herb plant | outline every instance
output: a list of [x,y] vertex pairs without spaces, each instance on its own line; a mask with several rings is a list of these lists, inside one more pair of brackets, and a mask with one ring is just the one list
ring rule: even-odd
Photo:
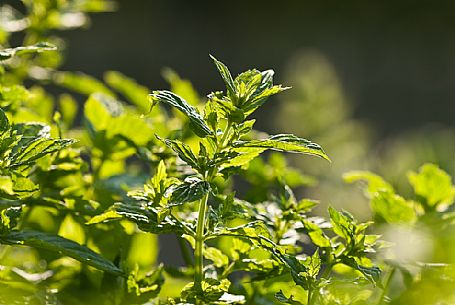
[[[172,90],[151,91],[115,70],[106,72],[102,81],[82,73],[58,70],[61,59],[59,39],[53,36],[55,31],[83,25],[87,13],[112,9],[110,1],[23,1],[27,15],[22,15],[9,7],[2,7],[10,31],[0,30],[0,304],[324,304],[451,304],[455,299],[453,292],[455,273],[453,267],[454,203],[455,193],[450,176],[435,165],[427,164],[407,176],[414,195],[402,197],[385,179],[364,170],[345,174],[345,182],[360,182],[370,203],[373,218],[360,221],[347,211],[328,207],[328,217],[319,216],[314,209],[319,202],[307,198],[297,199],[293,189],[313,183],[314,179],[304,175],[288,165],[283,152],[303,154],[330,160],[318,144],[291,134],[266,135],[254,129],[253,113],[271,97],[289,88],[273,84],[273,71],[247,70],[234,78],[224,63],[211,57],[226,88],[201,98],[189,82],[168,69],[163,74]],[[157,258],[160,245],[156,237],[160,234],[178,240],[184,265],[173,266]],[[11,32],[24,32],[23,46],[15,47],[8,44]],[[67,24],[66,13],[84,16],[79,24]],[[47,84],[59,86],[64,93],[56,96],[46,91]],[[88,97],[79,112],[77,98]],[[427,252],[428,239],[439,251]],[[420,242],[406,244],[415,237]]]

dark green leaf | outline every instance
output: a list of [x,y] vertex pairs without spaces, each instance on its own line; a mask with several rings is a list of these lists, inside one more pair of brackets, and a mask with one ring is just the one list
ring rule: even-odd
[[234,96],[236,93],[235,84],[234,86],[234,81],[230,72],[226,65],[211,55],[210,56],[211,58],[214,62],[222,78],[226,85],[227,89],[230,94]]
[[10,127],[8,118],[7,117],[3,110],[3,109],[0,108],[0,135],[9,130]]
[[205,137],[212,134],[212,132],[205,122],[202,117],[197,110],[197,109],[187,103],[184,99],[170,91],[165,90],[161,91],[154,91],[149,95],[152,99],[152,103],[156,103],[158,101],[162,102],[178,109],[189,118],[190,122],[190,127],[197,135],[201,137]]
[[210,192],[210,184],[207,182],[200,179],[196,177],[187,177],[184,182],[176,187],[173,191],[171,197],[169,201],[169,205],[180,205],[187,202],[191,202],[199,200],[205,195]]
[[0,240],[4,243],[15,245],[24,245],[57,252],[63,255],[65,255],[104,271],[117,275],[123,275],[122,271],[112,263],[90,249],[75,242],[64,238],[57,235],[53,235],[41,232],[33,231],[13,231],[5,235],[0,237]]
[[199,169],[198,160],[196,156],[193,153],[190,147],[186,144],[180,141],[176,140],[163,139],[158,136],[156,136],[158,139],[162,141],[178,155],[182,161],[183,161],[192,167],[197,170]]

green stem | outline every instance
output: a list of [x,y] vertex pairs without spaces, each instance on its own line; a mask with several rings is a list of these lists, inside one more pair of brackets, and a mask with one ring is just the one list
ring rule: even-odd
[[311,286],[308,290],[307,303],[307,305],[311,305],[311,300],[312,296],[311,291]]
[[194,267],[195,269],[194,282],[194,286],[197,291],[202,291],[202,282],[204,278],[203,271],[203,255],[204,239],[204,235],[205,219],[209,194],[206,194],[200,201],[197,224],[195,243]]
[[221,147],[218,147],[222,149],[226,146],[225,142],[230,132],[230,130],[232,126],[232,124],[230,120],[228,120],[227,125],[223,134],[221,141]]
[[383,303],[384,299],[385,298],[389,287],[394,274],[396,270],[396,268],[392,268],[392,269],[385,280],[384,287],[381,294],[379,299],[377,305],[379,305]]

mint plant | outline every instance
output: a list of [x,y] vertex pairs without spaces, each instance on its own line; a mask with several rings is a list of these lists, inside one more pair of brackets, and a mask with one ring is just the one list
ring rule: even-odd
[[[414,194],[399,195],[393,185],[381,177],[366,171],[349,172],[344,177],[346,182],[360,182],[370,203],[372,218],[364,216],[359,220],[347,211],[328,207],[327,218],[315,211],[318,201],[298,197],[295,188],[314,184],[316,179],[303,175],[288,164],[282,152],[299,153],[330,160],[319,145],[291,134],[266,135],[254,129],[253,113],[271,97],[289,88],[273,84],[273,71],[248,70],[234,77],[223,63],[212,57],[226,88],[202,98],[189,82],[169,68],[163,74],[172,90],[152,91],[119,72],[109,70],[101,80],[80,72],[57,70],[62,59],[60,40],[54,36],[58,30],[81,26],[88,18],[86,13],[112,9],[110,1],[37,1],[24,1],[25,16],[8,6],[0,7],[6,27],[0,29],[0,304],[287,304],[322,305],[337,304],[453,304],[454,254],[454,187],[450,176],[435,165],[427,164],[407,176]],[[177,239],[184,266],[175,266],[159,261],[158,251],[167,252],[157,241],[158,234]],[[15,47],[8,42],[12,32],[23,32],[23,46]],[[48,84],[60,86],[64,93],[56,96],[46,91]],[[80,24],[68,23],[68,14],[82,16]],[[87,97],[80,110],[76,97]]]

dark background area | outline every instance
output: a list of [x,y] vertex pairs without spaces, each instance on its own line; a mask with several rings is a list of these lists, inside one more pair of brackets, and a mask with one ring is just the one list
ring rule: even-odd
[[[92,15],[92,25],[85,31],[70,31],[61,33],[68,41],[67,59],[63,69],[82,71],[99,77],[107,70],[119,70],[151,88],[167,88],[159,72],[166,65],[192,81],[202,95],[215,88],[222,89],[222,84],[208,56],[210,52],[228,64],[234,74],[252,66],[260,69],[274,68],[278,83],[289,59],[302,49],[314,49],[325,55],[335,67],[350,101],[354,103],[355,116],[370,121],[384,136],[429,123],[453,126],[453,115],[455,111],[455,7],[454,1],[274,1],[197,1],[173,0],[147,1],[118,0],[117,12]],[[273,115],[273,106],[268,106],[260,114],[268,116]]]

